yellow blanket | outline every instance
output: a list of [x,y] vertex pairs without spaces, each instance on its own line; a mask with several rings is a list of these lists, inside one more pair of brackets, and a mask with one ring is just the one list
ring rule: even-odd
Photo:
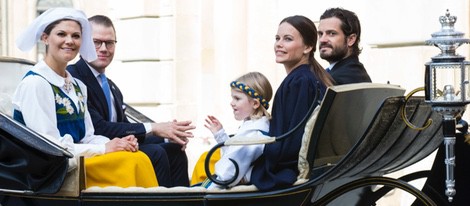
[[[205,172],[204,165],[206,157],[208,152],[204,152],[200,157],[197,162],[194,168],[191,179],[191,185],[192,185],[203,182],[207,177]],[[213,153],[213,154],[210,160],[210,166],[209,164],[210,171],[214,171],[215,164],[219,159],[220,161],[221,155],[220,148]]]
[[101,187],[109,186],[130,187],[155,187],[159,185],[151,162],[147,155],[142,152],[129,152],[121,151],[119,152],[113,152],[98,156],[87,158],[85,159],[86,181],[86,187],[98,186]]

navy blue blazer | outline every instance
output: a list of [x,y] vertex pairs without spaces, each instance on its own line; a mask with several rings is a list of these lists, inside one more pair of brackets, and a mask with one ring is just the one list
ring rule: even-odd
[[369,76],[362,63],[359,62],[358,56],[352,55],[348,57],[343,59],[336,63],[332,69],[331,68],[330,75],[332,76],[336,83],[336,85],[365,82],[371,82],[371,80]]
[[84,59],[80,58],[80,60],[75,64],[67,66],[67,69],[71,74],[74,77],[82,81],[87,87],[87,91],[88,99],[87,104],[94,126],[96,135],[102,135],[110,138],[119,137],[123,137],[132,134],[139,138],[139,142],[144,138],[146,133],[144,125],[141,123],[130,123],[125,114],[125,108],[123,100],[123,96],[116,84],[108,78],[108,80],[114,99],[115,109],[117,113],[117,122],[113,122],[109,121],[108,107],[105,96],[98,81],[91,70],[86,63]]
[[[269,136],[278,136],[286,133],[295,127],[302,121],[313,102],[315,98],[318,86],[320,86],[321,98],[326,90],[323,84],[318,84],[318,80],[310,70],[310,66],[304,63],[291,71],[284,79],[275,94],[272,109]],[[302,141],[303,130],[297,130],[288,138],[283,141],[267,144],[264,149],[263,154],[255,161],[251,176],[251,182],[260,190],[266,190],[283,188],[291,186],[296,180],[298,175],[298,156]],[[301,128],[305,126],[304,122]]]

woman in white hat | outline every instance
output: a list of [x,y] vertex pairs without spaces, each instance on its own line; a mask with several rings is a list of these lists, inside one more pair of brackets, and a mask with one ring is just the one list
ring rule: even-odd
[[[39,40],[46,45],[46,53],[44,59],[38,62],[25,76],[17,88],[13,97],[14,119],[52,140],[61,144],[76,156],[86,156],[85,162],[87,182],[87,187],[96,186],[115,186],[128,187],[132,186],[147,187],[157,186],[158,184],[152,165],[147,155],[138,151],[137,139],[132,135],[122,138],[115,138],[110,140],[106,137],[94,134],[94,130],[90,116],[86,106],[87,96],[87,88],[81,81],[72,77],[66,70],[67,63],[74,59],[78,53],[86,60],[93,61],[97,57],[91,35],[91,28],[85,14],[81,11],[70,8],[54,8],[48,10],[35,19],[31,24],[20,36],[16,42],[19,49],[27,51],[34,47]],[[69,161],[70,170],[77,166],[76,159],[72,157]]]

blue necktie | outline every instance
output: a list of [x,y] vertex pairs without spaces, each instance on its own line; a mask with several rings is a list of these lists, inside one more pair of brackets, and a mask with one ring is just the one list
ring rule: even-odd
[[107,79],[104,73],[103,73],[99,75],[101,79],[101,86],[106,98],[108,107],[109,119],[107,120],[111,121],[112,112],[111,95],[110,87],[108,83]]
[[329,73],[331,72],[331,71],[329,67],[325,70]]

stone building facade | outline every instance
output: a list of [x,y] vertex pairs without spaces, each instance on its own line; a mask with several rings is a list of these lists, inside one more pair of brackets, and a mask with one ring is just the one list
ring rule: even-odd
[[[467,39],[470,32],[469,0],[423,0],[409,1],[405,0],[385,1],[368,0],[350,1],[346,0],[324,1],[292,0],[131,0],[0,0],[0,55],[38,61],[44,51],[42,44],[29,53],[22,52],[15,47],[15,39],[23,29],[41,12],[51,7],[63,6],[81,9],[89,16],[100,14],[108,15],[114,22],[117,32],[117,40],[115,60],[108,70],[108,75],[119,85],[125,96],[125,101],[131,104],[156,121],[183,120],[192,120],[197,127],[188,149],[191,156],[197,156],[208,147],[206,140],[212,135],[204,127],[204,118],[209,114],[217,116],[224,124],[225,129],[229,132],[234,132],[240,123],[234,120],[230,106],[230,93],[229,82],[246,72],[257,71],[265,73],[275,90],[285,76],[284,67],[275,63],[273,49],[274,37],[280,20],[287,16],[298,14],[307,16],[317,23],[324,10],[331,7],[342,7],[356,12],[362,24],[362,43],[363,51],[360,57],[374,82],[398,84],[410,91],[424,85],[424,64],[440,52],[437,48],[424,45],[424,41],[431,38],[431,33],[440,30],[438,18],[445,14],[446,9],[458,17],[456,29],[467,34]],[[457,51],[468,58],[469,46],[463,46]],[[328,66],[327,62],[319,60],[323,66]]]

